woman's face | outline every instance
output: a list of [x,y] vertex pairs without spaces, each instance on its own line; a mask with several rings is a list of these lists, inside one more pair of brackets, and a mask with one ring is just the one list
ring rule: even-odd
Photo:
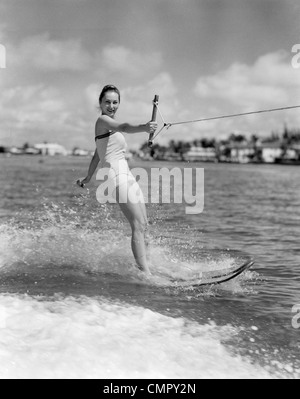
[[114,118],[119,106],[119,98],[118,94],[114,91],[107,91],[101,101],[100,106],[103,115],[106,115],[112,118]]

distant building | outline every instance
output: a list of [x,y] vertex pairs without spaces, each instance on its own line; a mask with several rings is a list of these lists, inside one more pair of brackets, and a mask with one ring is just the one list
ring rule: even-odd
[[215,148],[211,147],[207,147],[207,148],[192,146],[184,155],[184,160],[187,161],[194,162],[192,161],[211,162],[217,161],[217,156]]
[[262,157],[262,161],[265,163],[273,163],[280,159],[283,153],[282,146],[280,142],[274,142],[272,143],[262,143],[260,146]]
[[[164,160],[171,161],[182,161],[182,155],[180,153],[170,152],[166,152],[164,155]],[[151,157],[150,158],[151,160]]]
[[248,163],[254,158],[255,154],[255,148],[253,144],[243,143],[235,143],[237,144],[232,144],[229,146],[230,150],[230,156],[231,162],[242,163]]
[[90,151],[78,148],[74,148],[72,152],[72,155],[75,156],[88,156],[90,155]]
[[12,148],[11,146],[9,150],[10,154],[16,155],[20,155],[24,154],[24,150],[20,148],[13,146]]
[[291,148],[293,150],[294,150],[298,160],[299,158],[300,160],[300,143],[298,144],[293,144]]
[[62,146],[58,144],[52,143],[43,143],[41,144],[35,144],[34,147],[35,148],[40,151],[42,155],[47,155],[51,156],[60,155],[67,155],[68,153],[66,149]]
[[287,149],[283,152],[283,160],[292,161],[296,161],[300,160],[300,150],[295,146],[295,147],[293,146]]
[[37,155],[41,154],[41,150],[37,148],[33,147],[29,147],[23,150],[24,152],[24,154],[29,155]]

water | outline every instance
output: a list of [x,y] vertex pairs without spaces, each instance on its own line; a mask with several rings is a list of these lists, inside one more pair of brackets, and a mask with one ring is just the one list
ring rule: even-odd
[[[141,163],[132,162],[131,167],[205,167],[205,199],[204,212],[198,215],[186,215],[184,204],[148,204],[151,265],[154,277],[146,278],[135,267],[130,248],[130,227],[115,204],[100,205],[96,199],[97,181],[92,181],[89,191],[79,189],[74,182],[87,171],[88,160],[80,158],[4,157],[0,158],[2,192],[0,205],[0,378],[293,378],[300,378],[299,334],[297,313],[292,312],[293,306],[300,305],[299,282],[300,276],[299,226],[300,216],[299,167],[272,165],[262,165]],[[238,250],[251,255],[255,260],[255,265],[234,280],[214,287],[184,287],[168,284],[161,274],[167,274],[174,279],[185,279],[200,265],[211,266],[206,256],[218,249]]]

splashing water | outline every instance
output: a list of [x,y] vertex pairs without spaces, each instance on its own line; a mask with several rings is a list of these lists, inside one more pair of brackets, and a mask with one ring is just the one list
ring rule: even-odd
[[[109,206],[100,206],[95,213],[82,195],[74,206],[45,201],[41,211],[36,211],[24,218],[17,218],[0,226],[0,269],[1,279],[0,310],[0,378],[7,378],[278,378],[298,378],[300,373],[293,361],[280,361],[277,355],[267,358],[262,348],[257,355],[266,359],[262,366],[232,350],[230,340],[238,339],[244,328],[230,323],[219,325],[198,314],[195,323],[189,318],[174,314],[171,302],[194,301],[199,308],[198,313],[205,313],[206,299],[218,296],[220,289],[239,295],[250,292],[249,282],[255,283],[258,273],[247,271],[244,275],[218,288],[200,289],[167,286],[171,279],[190,279],[198,273],[199,267],[209,270],[233,266],[234,258],[227,254],[215,258],[205,254],[200,260],[198,243],[193,243],[194,247],[179,245],[175,248],[171,241],[161,239],[156,225],[149,251],[153,276],[147,279],[135,266],[130,247],[130,232],[127,224],[115,217]],[[246,340],[252,339],[255,332],[245,329]],[[156,310],[155,299],[158,303],[162,297],[162,302]],[[144,306],[134,306],[134,301]]]
[[175,318],[167,317],[143,308],[110,301],[103,298],[67,297],[56,296],[51,300],[42,297],[14,296],[6,295],[0,297],[0,305],[6,309],[5,332],[0,329],[0,377],[5,378],[222,378],[226,377],[239,378],[272,378],[272,374],[244,360],[238,356],[232,356],[222,343],[237,333],[236,329],[229,326],[218,327],[212,323],[200,326],[183,318]]
[[[152,276],[147,277],[136,268],[130,247],[130,234],[125,225],[111,220],[111,215],[106,205],[101,207],[101,216],[92,214],[89,219],[83,220],[77,209],[63,204],[58,205],[52,202],[51,204],[44,203],[43,211],[38,215],[35,211],[34,219],[30,219],[30,223],[11,222],[0,226],[0,268],[11,271],[15,269],[19,272],[44,274],[44,280],[52,273],[76,273],[80,275],[85,272],[116,275],[136,282],[160,285],[172,285],[174,281],[190,281],[201,278],[202,272],[229,269],[234,265],[236,260],[231,253],[215,252],[213,257],[211,252],[202,254],[196,262],[194,254],[190,260],[184,260],[181,253],[175,251],[165,243],[162,245],[153,238],[148,249],[148,254]],[[192,255],[185,251],[185,257]]]

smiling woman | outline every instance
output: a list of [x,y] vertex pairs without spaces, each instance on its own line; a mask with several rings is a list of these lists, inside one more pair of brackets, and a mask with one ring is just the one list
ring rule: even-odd
[[120,92],[114,85],[107,85],[102,90],[99,97],[99,102],[101,114],[96,123],[95,132],[96,150],[90,164],[87,177],[77,183],[82,187],[90,181],[100,161],[102,169],[107,168],[109,181],[113,188],[115,200],[118,202],[123,213],[128,220],[132,230],[132,238],[131,242],[133,254],[135,258],[137,265],[143,272],[150,273],[146,255],[145,232],[147,225],[147,217],[144,198],[138,184],[130,171],[125,157],[126,147],[126,142],[122,133],[135,133],[146,132],[150,134],[154,133],[157,127],[157,123],[152,121],[145,124],[133,125],[129,123],[119,122],[115,120],[115,116],[120,104]]

